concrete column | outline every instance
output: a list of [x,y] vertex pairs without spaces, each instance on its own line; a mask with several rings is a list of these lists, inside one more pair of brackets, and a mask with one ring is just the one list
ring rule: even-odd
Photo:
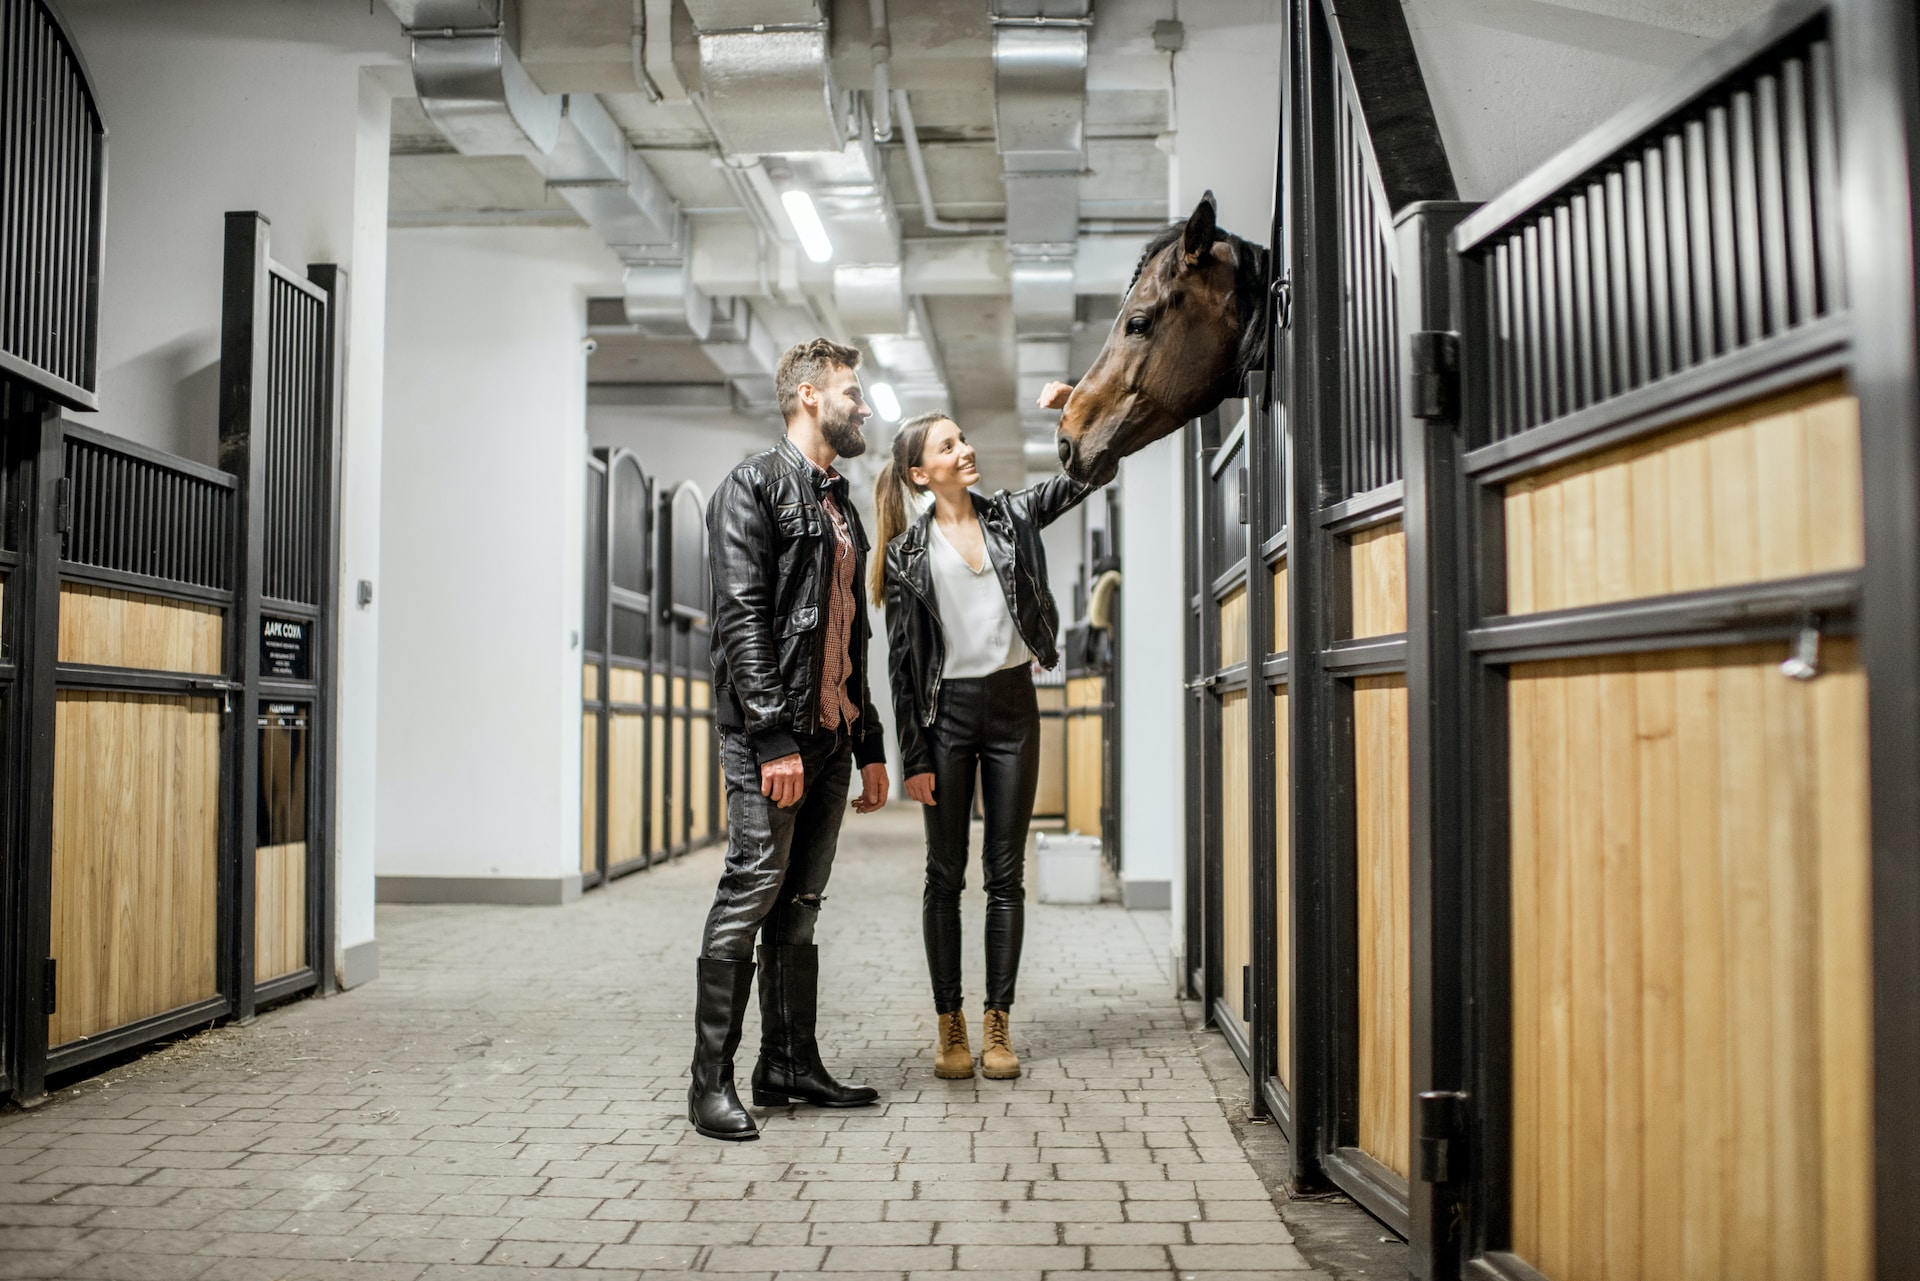
[[564,902],[579,894],[583,521],[585,457],[585,299],[619,290],[621,265],[586,229],[450,229],[395,230],[390,234],[380,567],[378,886],[382,901]]

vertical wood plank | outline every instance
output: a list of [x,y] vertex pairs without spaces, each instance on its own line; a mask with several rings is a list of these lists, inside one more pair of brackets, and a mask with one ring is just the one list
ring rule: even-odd
[[1354,682],[1355,783],[1358,937],[1360,1147],[1403,1176],[1410,1171],[1410,1003],[1408,866],[1407,693],[1404,676],[1365,677]]

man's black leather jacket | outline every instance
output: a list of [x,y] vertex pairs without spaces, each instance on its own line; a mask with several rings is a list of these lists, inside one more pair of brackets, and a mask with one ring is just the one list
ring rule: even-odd
[[[932,770],[932,756],[923,734],[936,715],[946,646],[928,556],[928,543],[933,515],[931,508],[886,548],[886,606],[891,684],[905,777]],[[1058,662],[1058,610],[1047,584],[1047,567],[1040,531],[1093,492],[1093,488],[1061,475],[1015,494],[1001,491],[989,498],[972,495],[988,553],[1020,636],[1044,669]]]
[[833,532],[819,500],[831,491],[851,530],[856,548],[848,692],[861,713],[851,728],[855,760],[862,765],[884,760],[884,731],[870,699],[866,666],[870,623],[860,594],[868,541],[843,479],[830,482],[784,437],[775,446],[740,463],[721,484],[707,507],[708,549],[712,586],[712,654],[716,722],[745,731],[760,763],[798,751],[795,734],[817,732],[833,551]]

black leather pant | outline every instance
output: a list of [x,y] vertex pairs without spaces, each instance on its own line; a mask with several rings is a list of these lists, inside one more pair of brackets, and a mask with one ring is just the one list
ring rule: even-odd
[[810,944],[831,869],[848,794],[851,769],[851,740],[844,733],[820,732],[796,736],[804,766],[804,791],[799,804],[782,810],[761,792],[760,766],[744,733],[723,726],[719,731],[719,757],[727,788],[729,843],[725,867],[704,929],[701,957],[751,962],[757,934],[769,945]]
[[937,1014],[952,1012],[962,1007],[960,895],[964,887],[977,768],[985,823],[982,869],[987,896],[986,931],[987,1009],[1009,1010],[1014,1000],[1024,923],[1024,857],[1039,771],[1039,719],[1037,701],[1029,670],[1024,665],[983,677],[943,682],[935,721],[928,734],[934,762],[936,805],[923,808],[927,839],[927,863],[923,907],[924,936]]

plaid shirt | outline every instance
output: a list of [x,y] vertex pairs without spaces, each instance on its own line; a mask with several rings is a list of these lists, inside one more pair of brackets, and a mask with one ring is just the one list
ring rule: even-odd
[[846,483],[836,470],[813,464],[821,505],[833,535],[832,581],[828,593],[826,644],[820,688],[819,715],[821,727],[831,730],[844,726],[850,731],[861,713],[858,705],[849,695],[847,684],[852,665],[850,650],[857,602],[855,580],[857,551],[841,505]]

